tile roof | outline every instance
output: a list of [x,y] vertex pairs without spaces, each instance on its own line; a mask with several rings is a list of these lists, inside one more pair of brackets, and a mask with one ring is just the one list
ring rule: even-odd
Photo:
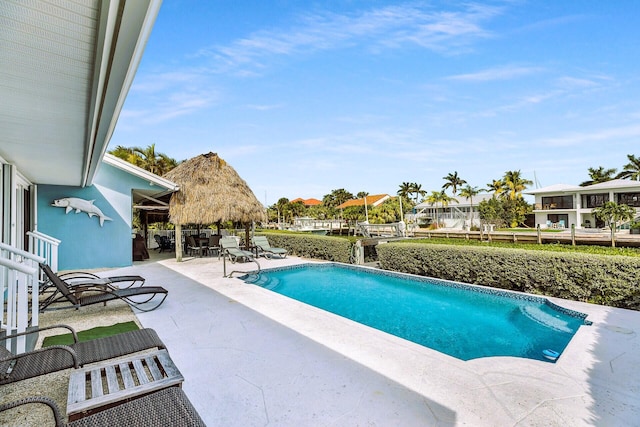
[[306,206],[316,206],[322,204],[322,201],[319,200],[314,198],[305,199],[301,199],[300,197],[290,201],[290,203],[294,203],[301,202]]
[[[366,201],[367,205],[377,206],[392,197],[387,194],[380,194],[378,195],[370,195],[366,196]],[[360,199],[355,199],[349,200],[341,204],[336,208],[343,209],[352,206],[364,206],[365,202],[365,197]]]

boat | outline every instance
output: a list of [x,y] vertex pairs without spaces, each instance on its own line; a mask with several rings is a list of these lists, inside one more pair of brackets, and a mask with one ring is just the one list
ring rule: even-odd
[[293,225],[289,229],[290,231],[303,232],[307,232],[312,234],[325,235],[330,231],[330,229],[322,226],[323,222],[322,220],[318,220],[310,217],[299,217],[294,219]]

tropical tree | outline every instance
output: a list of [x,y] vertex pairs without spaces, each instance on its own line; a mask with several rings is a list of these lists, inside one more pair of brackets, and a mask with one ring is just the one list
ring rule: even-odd
[[141,160],[137,154],[130,148],[119,145],[114,149],[108,152],[115,156],[132,164],[137,165],[139,164]]
[[292,221],[296,217],[304,216],[305,213],[307,208],[305,207],[303,202],[302,201],[298,201],[293,203],[289,202],[288,210],[290,217]]
[[130,147],[130,148],[119,146],[109,152],[111,154],[150,172],[161,176],[174,168],[178,165],[177,161],[163,153],[156,152],[154,143],[145,148],[137,147]]
[[502,181],[506,190],[504,194],[512,200],[519,199],[523,198],[521,193],[529,186],[534,183],[530,180],[525,179],[521,176],[521,172],[519,171],[506,171],[503,177]]
[[353,194],[349,192],[344,189],[336,189],[331,192],[323,197],[323,205],[334,208],[349,200],[355,199],[354,198]]
[[289,199],[284,197],[278,200],[274,206],[274,207],[277,211],[278,216],[277,221],[279,225],[280,223],[280,218],[284,218],[288,213]]
[[457,171],[453,172],[442,178],[447,182],[442,186],[443,191],[444,190],[451,188],[453,196],[456,196],[458,188],[467,183],[467,181],[460,178]]
[[440,204],[443,209],[452,201],[457,201],[456,199],[447,195],[444,190],[440,191],[432,191],[431,195],[426,198],[427,203],[428,203],[432,206],[436,205],[436,227],[439,227],[439,219],[437,205]]
[[378,206],[374,207],[369,210],[369,217],[370,223],[375,224],[385,224],[395,222],[401,219],[399,215],[399,203],[398,198],[390,198]]
[[592,213],[610,227],[611,231],[611,243],[612,247],[615,247],[615,234],[618,223],[623,223],[634,219],[636,212],[634,208],[625,204],[619,204],[612,201],[608,201],[601,206],[593,209]]
[[615,178],[612,176],[616,173],[616,169],[614,168],[605,169],[602,165],[597,168],[588,168],[588,171],[590,179],[581,183],[580,186],[587,186],[600,183],[609,181]]
[[415,203],[418,204],[419,202],[419,198],[420,196],[424,197],[427,193],[426,191],[422,189],[422,185],[417,183],[413,183],[411,184],[412,186],[411,193],[415,195]]
[[634,155],[628,154],[627,156],[629,163],[623,166],[624,169],[615,178],[624,179],[628,179],[633,180],[640,181],[640,159]]
[[357,193],[356,196],[357,199],[361,199],[369,195],[369,193],[364,191],[361,191]]
[[473,226],[473,197],[477,196],[480,192],[480,189],[478,187],[467,184],[465,187],[461,188],[460,192],[460,196],[469,199],[470,205],[470,225]]
[[397,192],[397,194],[405,198],[410,198],[410,196],[413,192],[413,188],[414,184],[409,182],[403,182],[400,186],[399,184],[399,189]]
[[493,197],[490,199],[482,201],[478,204],[478,210],[482,221],[496,224],[499,227],[507,226],[516,227],[520,224],[524,223],[527,214],[531,212],[532,208],[523,198],[518,198],[513,200],[508,197]]
[[504,180],[499,179],[497,180],[492,180],[492,182],[487,184],[487,191],[492,192],[494,197],[499,196],[505,192],[505,185],[503,181]]

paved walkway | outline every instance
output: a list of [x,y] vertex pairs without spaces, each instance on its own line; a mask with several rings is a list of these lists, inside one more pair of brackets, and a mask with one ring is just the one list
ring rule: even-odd
[[[563,306],[587,313],[594,324],[580,329],[556,364],[508,357],[478,359],[465,362],[314,308],[236,279],[222,278],[222,262],[214,258],[197,258],[178,263],[171,259],[154,262],[145,262],[117,271],[142,274],[150,285],[164,285],[170,292],[163,306],[153,312],[137,314],[142,324],[157,330],[185,378],[184,388],[206,423],[210,426],[486,426],[638,426],[640,416],[640,312],[553,299]],[[284,260],[259,260],[263,268],[301,262],[293,256]],[[226,264],[229,269],[252,269],[256,264]]]

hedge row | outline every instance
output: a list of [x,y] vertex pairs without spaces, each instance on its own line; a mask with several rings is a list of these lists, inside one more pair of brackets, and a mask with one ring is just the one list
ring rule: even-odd
[[525,292],[636,310],[640,310],[640,287],[638,283],[640,270],[640,259],[630,257],[551,252],[504,248],[459,246],[406,243],[389,243],[377,246],[378,259],[383,269]]
[[351,248],[353,244],[350,239],[332,237],[309,234],[281,233],[264,233],[268,238],[270,245],[274,247],[281,247],[287,249],[289,253],[297,256],[316,259],[346,263],[350,263]]

